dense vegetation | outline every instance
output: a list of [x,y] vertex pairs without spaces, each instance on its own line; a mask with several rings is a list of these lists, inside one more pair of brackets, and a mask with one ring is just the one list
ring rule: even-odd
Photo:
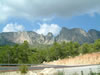
[[5,45],[7,46],[0,46],[0,64],[24,64],[22,63],[27,64],[37,64],[41,63],[45,61],[51,61],[59,59],[67,58],[68,57],[72,57],[82,54],[94,52],[100,52],[100,39],[97,40],[93,43],[91,44],[85,43],[81,45],[79,43],[75,42],[71,42],[65,43],[67,42],[58,43],[56,42],[51,46],[40,48],[41,47],[35,48],[30,47],[27,41],[23,41],[25,42],[22,44],[17,44],[13,46]]

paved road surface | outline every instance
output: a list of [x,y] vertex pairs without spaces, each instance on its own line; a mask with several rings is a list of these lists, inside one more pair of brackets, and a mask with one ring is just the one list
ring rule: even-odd
[[[95,65],[87,65],[75,66],[69,66],[57,65],[32,65],[34,66],[31,66],[30,65],[29,70],[41,70],[45,68],[69,68],[78,67],[91,66],[97,66]],[[0,70],[1,72],[4,71],[14,71],[19,70],[19,67],[17,66],[0,66]]]

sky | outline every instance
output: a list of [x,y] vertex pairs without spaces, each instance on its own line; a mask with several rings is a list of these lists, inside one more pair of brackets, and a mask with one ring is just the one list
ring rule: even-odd
[[40,34],[41,34],[47,35],[49,31],[50,32],[51,32],[55,35],[59,34],[60,31],[62,27],[66,27],[70,29],[71,28],[80,28],[86,30],[84,31],[88,31],[90,29],[95,29],[100,31],[100,0],[0,0],[0,32],[10,32],[27,31],[34,31]]

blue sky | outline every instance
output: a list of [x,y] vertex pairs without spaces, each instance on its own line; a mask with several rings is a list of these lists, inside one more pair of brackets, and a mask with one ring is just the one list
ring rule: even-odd
[[87,31],[90,29],[95,29],[100,31],[100,0],[74,0],[76,1],[70,0],[37,0],[1,0],[0,3],[0,32],[9,32],[26,31],[34,31],[40,34],[44,34],[45,36],[48,32],[52,32],[55,35],[57,35],[61,29],[62,27],[73,28],[81,28]]

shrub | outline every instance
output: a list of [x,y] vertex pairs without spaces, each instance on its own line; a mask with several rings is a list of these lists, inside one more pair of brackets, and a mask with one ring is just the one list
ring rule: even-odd
[[24,74],[28,72],[28,66],[26,65],[21,65],[19,69],[22,74]]
[[65,75],[64,72],[60,71],[58,71],[58,75]]

